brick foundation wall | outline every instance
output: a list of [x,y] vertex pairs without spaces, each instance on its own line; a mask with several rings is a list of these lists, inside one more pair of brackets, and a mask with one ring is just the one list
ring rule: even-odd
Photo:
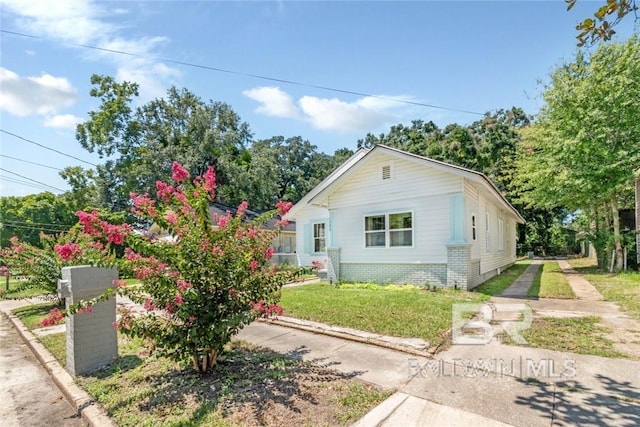
[[374,264],[362,263],[340,263],[340,280],[348,282],[368,282],[386,284],[410,284],[422,286],[427,285],[431,285],[446,286],[447,276],[447,264],[386,263],[382,264],[378,263]]
[[470,262],[470,254],[471,244],[462,243],[458,244],[447,244],[447,277],[446,286],[448,287],[466,290],[470,288]]

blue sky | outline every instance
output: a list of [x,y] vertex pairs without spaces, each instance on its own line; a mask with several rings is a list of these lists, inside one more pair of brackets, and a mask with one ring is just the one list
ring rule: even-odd
[[[391,98],[479,113],[518,105],[532,115],[540,109],[540,84],[563,59],[571,59],[575,52],[575,23],[593,13],[599,3],[582,0],[568,13],[564,1],[438,2],[280,2],[76,1],[0,0],[0,27],[4,30],[32,35],[36,38],[0,33],[0,119],[1,129],[94,164],[102,160],[82,149],[75,139],[75,124],[85,120],[98,101],[89,96],[91,74],[98,73],[141,84],[139,104],[164,95],[170,85],[187,88],[203,99],[227,102],[250,126],[256,139],[300,135],[328,154],[341,147],[355,149],[357,140],[369,133],[384,133],[392,125],[417,119],[432,120],[441,126],[454,122],[467,124],[481,117],[476,114],[420,106],[378,98]],[[0,195],[24,195],[45,190],[37,184],[25,185],[26,177],[64,190],[68,188],[55,169],[86,164],[0,132]],[[367,97],[180,65],[165,59],[378,96]],[[634,30],[633,17],[628,17],[617,28],[620,38],[627,38]],[[76,46],[82,44],[129,52],[138,56],[120,55]],[[19,161],[9,157],[45,164],[49,168]]]

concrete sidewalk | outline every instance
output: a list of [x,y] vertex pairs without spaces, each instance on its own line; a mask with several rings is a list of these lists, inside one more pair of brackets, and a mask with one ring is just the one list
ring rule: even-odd
[[640,425],[640,362],[563,353],[537,349],[502,345],[496,341],[486,345],[455,345],[433,359],[419,357],[388,349],[264,323],[254,323],[240,333],[238,338],[282,352],[288,352],[304,359],[350,374],[356,374],[357,378],[387,388],[394,388],[399,391],[356,424],[363,426],[424,425],[506,425],[525,426],[572,425]]

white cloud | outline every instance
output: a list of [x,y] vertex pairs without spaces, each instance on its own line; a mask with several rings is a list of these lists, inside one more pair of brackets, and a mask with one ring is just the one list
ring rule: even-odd
[[91,60],[110,63],[115,66],[117,75],[144,77],[144,81],[136,80],[140,85],[141,101],[165,94],[167,85],[173,83],[172,79],[181,75],[178,69],[160,63],[150,58],[158,55],[158,50],[168,40],[163,37],[152,37],[132,38],[123,36],[125,27],[108,22],[105,18],[127,14],[129,9],[117,8],[109,8],[107,3],[90,0],[0,0],[4,13],[6,9],[8,17],[13,15],[15,25],[27,32],[54,39],[77,44],[91,45],[106,49],[117,50],[141,55],[134,57],[94,50],[83,50],[83,56]]
[[244,95],[262,104],[255,110],[258,112],[269,116],[285,118],[296,118],[300,116],[300,112],[290,95],[283,91],[277,87],[258,87],[243,91],[243,95]]
[[72,105],[77,97],[76,91],[68,80],[62,77],[55,77],[48,74],[43,74],[38,77],[21,77],[8,69],[0,67],[0,109],[17,116],[26,116],[36,114],[43,115],[54,114],[60,109]]
[[[314,127],[321,130],[345,133],[358,133],[376,130],[398,121],[399,117],[393,112],[406,106],[393,100],[374,97],[364,97],[352,102],[346,102],[336,98],[321,98],[309,96],[304,96],[295,102],[290,95],[277,87],[257,87],[243,91],[244,95],[260,103],[256,111],[265,115],[284,118],[292,118],[307,121]],[[405,96],[391,97],[400,100],[409,100],[412,98]]]
[[44,126],[49,127],[61,129],[75,129],[77,124],[82,122],[84,120],[82,118],[75,116],[71,114],[66,114],[62,115],[56,115],[47,117],[44,122]]

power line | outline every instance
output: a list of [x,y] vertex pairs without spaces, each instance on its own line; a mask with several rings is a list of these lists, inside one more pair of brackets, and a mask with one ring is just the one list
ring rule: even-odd
[[[222,68],[187,62],[166,58],[149,56],[113,49],[103,48],[96,46],[74,43],[68,43],[69,45],[106,52],[129,56],[149,59],[166,62],[189,67],[248,77],[287,84],[318,89],[328,91],[353,95],[373,98],[430,108],[483,116],[483,113],[467,110],[447,107],[390,97],[342,89],[290,80],[243,72]],[[37,39],[48,39],[45,37],[5,30],[0,30],[0,32],[25,37]]]
[[1,223],[3,229],[5,225],[8,227],[12,228],[29,230],[42,231],[48,232],[59,233],[67,230],[57,230],[39,227],[19,226],[2,223],[0,221],[0,225]]
[[66,190],[61,189],[57,187],[41,182],[25,176],[5,169],[4,168],[0,168],[0,172],[1,171],[15,175],[19,177],[35,183],[49,187],[64,193]]
[[67,157],[72,158],[83,163],[96,167],[97,165],[93,163],[86,161],[71,155],[67,154],[55,149],[48,147],[44,145],[28,139],[0,128],[0,132],[1,132],[19,139],[24,141],[38,146],[43,148],[57,153]]
[[46,187],[42,185],[33,184],[26,181],[21,180],[10,177],[4,176],[0,176],[0,180],[8,182],[15,183],[22,185],[31,187],[46,190],[50,190]]
[[8,223],[18,224],[23,225],[36,226],[67,227],[71,227],[76,224],[61,224],[49,223],[29,222],[13,220],[8,220],[10,221],[3,221],[5,224]]
[[0,157],[2,157],[18,161],[35,165],[59,171],[63,171],[61,169],[47,165],[26,160],[6,155],[0,153]]

